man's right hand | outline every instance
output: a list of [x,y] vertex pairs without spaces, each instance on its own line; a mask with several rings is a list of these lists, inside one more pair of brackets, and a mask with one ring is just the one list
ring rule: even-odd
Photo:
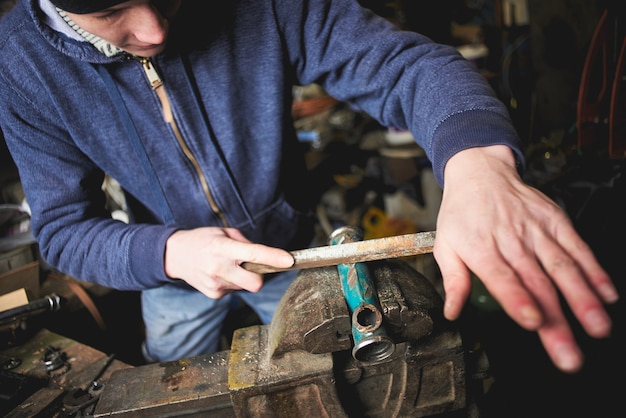
[[244,262],[257,263],[282,268],[288,268],[292,266],[294,261],[290,253],[281,249],[253,243],[243,236],[240,231],[232,228],[210,227],[204,227],[191,230],[180,230],[171,235],[166,244],[164,260],[166,273],[170,278],[183,280],[208,297],[217,299],[234,290],[246,290],[252,292],[258,292],[264,283],[261,275],[247,270],[240,266]]

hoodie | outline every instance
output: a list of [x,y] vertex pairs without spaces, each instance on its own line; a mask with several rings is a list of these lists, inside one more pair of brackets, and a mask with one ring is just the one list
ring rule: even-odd
[[[292,86],[319,83],[330,95],[371,116],[382,125],[410,130],[433,164],[434,175],[443,187],[443,170],[449,157],[468,147],[508,144],[522,162],[521,144],[505,108],[482,77],[453,47],[435,44],[417,33],[402,30],[351,0],[234,0],[206,14],[202,3],[185,0],[172,24],[167,49],[149,62],[124,54],[106,56],[91,44],[50,26],[35,0],[22,0],[0,22],[0,127],[17,166],[31,212],[31,228],[47,263],[74,277],[120,290],[140,290],[174,282],[164,274],[165,241],[175,230],[209,226],[227,226],[240,229],[251,241],[288,249],[304,248],[312,233],[311,203],[306,168],[291,116]],[[105,173],[117,180],[127,195],[132,221],[128,224],[112,219],[105,207],[105,197],[101,188]],[[164,119],[161,101],[146,73],[147,66],[156,71],[167,93],[176,129]]]

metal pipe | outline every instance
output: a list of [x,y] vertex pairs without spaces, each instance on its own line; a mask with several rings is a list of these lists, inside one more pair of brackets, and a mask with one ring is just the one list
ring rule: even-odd
[[291,254],[294,259],[294,264],[288,268],[278,268],[262,264],[247,262],[241,263],[242,267],[250,271],[262,274],[293,270],[298,270],[344,264],[379,260],[414,256],[432,253],[436,232],[430,231],[351,242],[347,242],[340,246],[324,246],[292,251]]
[[63,301],[61,297],[55,294],[51,294],[42,298],[24,305],[20,306],[0,312],[0,322],[7,321],[13,321],[22,317],[31,316],[48,311],[54,312],[59,310]]
[[[351,315],[352,333],[354,344],[352,355],[358,361],[370,363],[383,360],[392,355],[395,350],[395,343],[388,337],[383,325],[383,317],[375,286],[370,276],[366,265],[361,262],[337,264],[337,268],[340,278],[345,299]],[[363,239],[363,235],[360,229],[349,226],[344,226],[333,231],[329,238],[329,245],[339,245],[356,242]]]

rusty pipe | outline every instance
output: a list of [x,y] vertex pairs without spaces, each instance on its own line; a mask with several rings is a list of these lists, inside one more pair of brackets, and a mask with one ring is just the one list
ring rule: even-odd
[[423,232],[351,242],[340,245],[323,246],[300,250],[290,252],[294,259],[294,264],[288,268],[278,268],[262,264],[245,262],[240,265],[247,270],[261,274],[293,270],[298,270],[344,264],[414,256],[431,253],[433,249],[435,237],[435,231]]

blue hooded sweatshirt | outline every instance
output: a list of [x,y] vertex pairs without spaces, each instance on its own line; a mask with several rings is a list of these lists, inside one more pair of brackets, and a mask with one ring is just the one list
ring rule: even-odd
[[[403,31],[358,5],[355,0],[232,0],[217,7],[198,1],[183,0],[179,14],[173,19],[167,49],[151,60],[164,85],[183,144],[164,118],[162,106],[140,59],[123,55],[107,57],[91,45],[48,27],[36,0],[22,0],[0,21],[0,126],[18,168],[31,212],[31,228],[46,262],[71,276],[117,289],[140,290],[175,281],[164,274],[164,251],[167,238],[177,229],[225,225],[239,229],[252,241],[288,249],[304,248],[311,235],[306,168],[291,116],[292,86],[319,83],[331,96],[369,114],[382,125],[409,129],[432,162],[436,177],[443,186],[443,170],[448,159],[461,149],[494,144],[508,144],[522,161],[521,143],[506,110],[486,81],[453,47],[435,44],[414,32]],[[105,197],[101,188],[105,173],[117,180],[126,192],[133,219],[129,225],[113,219],[105,207]]]

